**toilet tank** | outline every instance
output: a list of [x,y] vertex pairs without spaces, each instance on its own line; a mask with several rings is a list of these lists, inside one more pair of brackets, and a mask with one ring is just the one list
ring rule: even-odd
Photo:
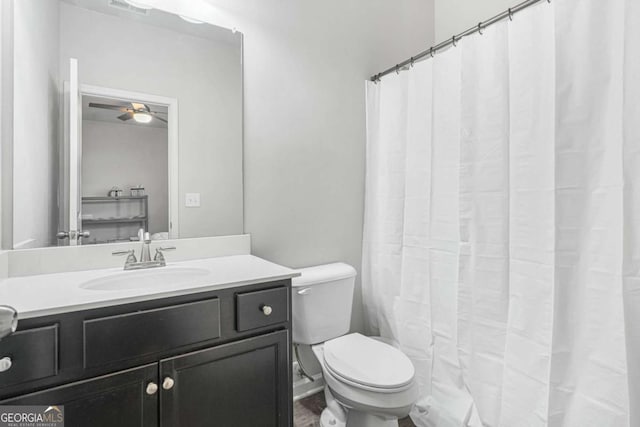
[[307,268],[299,269],[301,276],[292,279],[292,314],[293,342],[300,344],[317,344],[343,335],[349,332],[350,326],[356,270],[350,265],[343,263],[334,263]]

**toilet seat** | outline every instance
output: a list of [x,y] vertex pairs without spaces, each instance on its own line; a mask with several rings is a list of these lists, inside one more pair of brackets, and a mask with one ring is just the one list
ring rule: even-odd
[[333,375],[345,383],[355,387],[380,393],[395,393],[411,387],[413,383],[415,372],[414,366],[408,357],[399,350],[383,342],[355,333],[325,342],[323,354],[326,369]]

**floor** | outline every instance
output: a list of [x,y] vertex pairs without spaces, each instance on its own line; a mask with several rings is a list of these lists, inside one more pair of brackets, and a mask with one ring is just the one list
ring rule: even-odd
[[[294,408],[294,427],[318,427],[320,415],[325,406],[324,393],[321,392],[295,402]],[[408,417],[399,421],[399,427],[416,427]]]

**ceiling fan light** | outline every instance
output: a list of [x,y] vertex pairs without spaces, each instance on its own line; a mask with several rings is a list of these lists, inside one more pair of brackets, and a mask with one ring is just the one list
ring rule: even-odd
[[134,120],[139,123],[147,123],[151,122],[153,117],[149,114],[144,112],[135,112],[133,115]]
[[179,15],[180,18],[187,22],[194,24],[202,24],[205,22],[192,18],[183,15]]
[[141,9],[148,10],[153,8],[153,7],[141,2],[134,0],[123,0],[127,3],[134,7]]

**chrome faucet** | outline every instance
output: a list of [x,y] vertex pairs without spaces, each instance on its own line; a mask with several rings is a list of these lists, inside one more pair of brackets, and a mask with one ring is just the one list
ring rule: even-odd
[[134,270],[161,267],[166,266],[166,260],[163,253],[164,251],[175,250],[175,247],[162,247],[156,248],[156,252],[153,260],[151,259],[150,250],[151,241],[149,232],[145,232],[141,227],[138,232],[138,237],[142,245],[140,257],[140,261],[138,261],[135,255],[135,250],[116,251],[111,253],[114,255],[127,255],[125,263],[124,270]]
[[145,231],[142,227],[138,231],[138,235],[139,241],[142,245],[140,260],[143,263],[151,261],[150,250],[150,244],[151,242],[150,233]]

